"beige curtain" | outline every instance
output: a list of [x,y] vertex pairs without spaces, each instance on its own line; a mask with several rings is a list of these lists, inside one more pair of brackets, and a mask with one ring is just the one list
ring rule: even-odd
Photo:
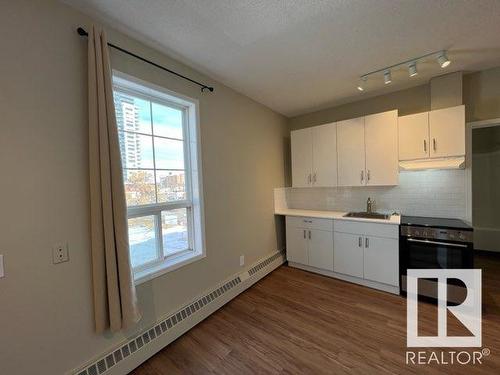
[[89,144],[90,197],[91,203],[91,245],[95,327],[97,332],[102,332],[109,328],[114,331],[129,327],[139,321],[141,317],[138,308],[129,255],[127,214],[118,136],[113,97],[111,72],[108,47],[105,32],[93,27],[88,36]]

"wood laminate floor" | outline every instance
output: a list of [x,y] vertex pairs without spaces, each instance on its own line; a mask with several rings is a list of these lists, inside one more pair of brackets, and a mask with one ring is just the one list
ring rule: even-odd
[[[132,372],[133,375],[210,374],[425,374],[500,374],[500,258],[483,255],[477,257],[476,266],[483,269],[483,348],[489,348],[492,354],[483,358],[482,365],[407,365],[405,361],[406,349],[406,303],[404,298],[285,266],[279,268],[236,298]],[[423,303],[419,308],[419,323],[422,327],[421,333],[436,332],[436,309],[434,305]],[[460,325],[451,319],[450,329],[452,333],[462,333]]]

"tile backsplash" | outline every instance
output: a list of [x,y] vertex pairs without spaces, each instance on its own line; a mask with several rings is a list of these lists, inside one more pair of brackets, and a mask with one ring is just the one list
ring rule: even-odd
[[317,188],[286,188],[285,194],[288,208],[303,209],[347,211],[364,211],[366,207],[366,201],[369,196],[376,201],[374,209],[378,211],[399,212],[405,215],[457,218],[466,219],[466,179],[464,170],[429,170],[427,171],[413,171],[401,172],[399,185],[392,187],[357,187]]

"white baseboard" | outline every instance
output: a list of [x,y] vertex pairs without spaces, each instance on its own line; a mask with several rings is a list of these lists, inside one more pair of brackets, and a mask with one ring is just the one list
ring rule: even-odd
[[381,290],[390,293],[399,295],[400,291],[399,287],[381,283],[347,275],[342,274],[335,272],[321,269],[289,261],[288,264],[289,266],[312,272],[331,277],[339,279],[371,288]]
[[[172,314],[161,319],[150,327],[118,345],[111,351],[102,355],[79,368],[68,373],[75,375],[126,375],[141,364],[224,305],[285,262],[284,252],[277,251],[262,258],[240,273],[234,275],[217,286],[209,290]],[[142,346],[138,348],[137,341],[143,342]],[[133,346],[138,349],[132,351]]]

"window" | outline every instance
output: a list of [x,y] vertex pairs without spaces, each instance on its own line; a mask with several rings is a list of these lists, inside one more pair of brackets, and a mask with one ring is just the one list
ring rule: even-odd
[[114,72],[113,79],[115,107],[128,213],[130,256],[136,282],[146,280],[204,256],[202,212],[200,164],[198,158],[197,102],[120,73]]

